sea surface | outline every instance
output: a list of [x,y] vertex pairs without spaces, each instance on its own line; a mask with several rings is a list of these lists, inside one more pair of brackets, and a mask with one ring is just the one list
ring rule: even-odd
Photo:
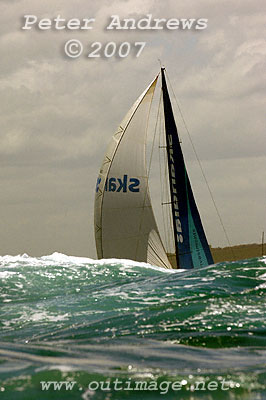
[[170,271],[127,260],[94,260],[56,253],[36,258],[25,255],[0,257],[0,399],[148,399],[266,399],[266,257],[233,262],[220,263],[196,270]]

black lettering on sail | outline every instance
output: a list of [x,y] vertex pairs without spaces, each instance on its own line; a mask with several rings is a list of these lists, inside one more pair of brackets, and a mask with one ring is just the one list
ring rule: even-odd
[[[162,78],[162,83],[165,125],[166,143],[169,177],[171,200],[173,226],[176,254],[177,265],[182,268],[191,268],[203,265],[202,255],[209,265],[214,262],[213,261],[198,211],[191,188],[184,161],[174,117],[164,73],[164,69],[161,70]],[[189,223],[189,218],[192,219],[193,230],[191,227],[191,223]]]

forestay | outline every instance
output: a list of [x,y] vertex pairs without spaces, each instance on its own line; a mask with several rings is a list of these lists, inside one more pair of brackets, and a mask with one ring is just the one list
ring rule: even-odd
[[164,74],[164,69],[162,69],[162,83],[166,140],[170,189],[173,227],[176,251],[176,258],[178,267],[188,269],[206,266],[213,263],[213,259],[210,250],[203,227],[198,209],[195,201],[190,182],[184,161],[174,117],[169,95]]

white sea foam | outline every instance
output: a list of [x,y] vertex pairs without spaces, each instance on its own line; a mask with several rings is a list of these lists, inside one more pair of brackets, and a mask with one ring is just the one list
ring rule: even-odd
[[0,266],[18,266],[22,264],[27,265],[36,266],[47,265],[51,264],[51,262],[57,265],[97,265],[102,266],[106,265],[113,266],[117,265],[122,266],[128,269],[128,267],[138,267],[151,269],[162,272],[169,273],[174,273],[183,271],[185,270],[178,270],[168,269],[156,266],[154,266],[144,262],[139,262],[127,259],[115,259],[117,258],[96,260],[91,258],[74,256],[70,256],[59,252],[55,252],[51,254],[39,257],[32,257],[25,253],[14,256],[8,255],[0,256]]

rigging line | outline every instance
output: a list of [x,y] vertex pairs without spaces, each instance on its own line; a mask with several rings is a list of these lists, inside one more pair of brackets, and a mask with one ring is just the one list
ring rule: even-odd
[[[162,176],[162,165],[164,165],[161,160],[161,155],[160,148],[162,148],[161,143],[162,137],[161,132],[161,128],[162,120],[161,122],[162,117],[161,112],[161,103],[162,95],[161,95],[158,109],[159,117],[159,147],[158,151],[159,155],[159,159],[160,177],[160,188],[161,188],[160,192],[161,202],[163,201],[164,193],[163,181]],[[161,213],[163,224],[164,242],[165,242],[166,250],[168,245],[167,241],[166,230],[166,229],[163,211],[164,211],[162,207],[161,208]]]
[[[154,132],[152,145],[150,157],[148,171],[147,177],[149,178],[151,169],[151,166],[153,154],[154,151],[155,141],[157,130],[159,118],[159,114],[160,112],[158,107],[158,109],[156,118],[156,122]],[[160,105],[161,101],[162,93],[161,95],[160,93],[159,103]]]
[[[166,207],[162,207],[163,213],[163,218],[165,229],[165,240],[167,244],[167,249],[169,254],[170,253],[172,252],[174,247],[173,242],[173,228],[171,218],[171,212],[169,207],[165,208]],[[163,175],[163,195],[162,199],[168,200],[169,198],[168,174],[168,165],[166,157],[166,151],[163,151],[163,168],[164,166]],[[161,146],[166,149],[167,147],[165,141],[165,133],[164,118],[162,118],[161,121],[161,128],[163,143],[164,146]],[[161,105],[161,115],[164,115],[162,104]]]
[[[160,181],[160,189],[161,187],[160,195],[161,203],[162,203],[164,195],[164,189],[162,175],[162,165],[164,165],[161,160],[161,155],[160,148],[163,148],[163,146],[161,146],[162,135],[160,135],[161,131],[161,127],[162,123],[161,119],[161,111],[162,113],[161,106],[162,94],[161,92],[159,103],[157,118],[159,118],[159,147],[158,151],[159,155],[159,161]],[[163,225],[164,241],[165,241],[166,249],[167,250],[169,244],[167,239],[165,218],[164,217],[164,211],[162,207],[161,208],[161,213]]]
[[[168,232],[169,252],[171,253],[175,253],[174,230],[173,232],[172,213],[170,205],[169,207],[164,207],[165,209],[165,216],[168,226]],[[171,197],[170,190],[169,173],[168,168],[167,151],[164,151],[164,170],[165,192],[165,199],[170,202]],[[163,124],[162,128],[165,147],[167,150],[166,141],[165,124],[163,120]]]
[[[164,229],[164,235],[165,241],[167,248],[168,253],[172,253],[174,248],[174,236],[172,222],[171,220],[172,216],[171,212],[170,207],[161,207]],[[168,164],[166,158],[166,151],[163,151],[163,165],[160,158],[160,176],[162,192],[161,197],[161,203],[163,203],[163,200],[169,200],[169,196],[168,175]],[[162,117],[163,113],[162,106],[162,100],[160,106],[160,130],[162,142],[163,145],[159,146],[159,148],[167,149],[165,141],[165,134],[164,129],[165,131],[164,121]],[[164,167],[163,174],[162,171],[163,166]],[[164,178],[162,180],[162,173]],[[160,156],[160,150],[159,153]]]
[[[162,107],[162,92],[161,92],[159,108],[160,113],[159,130],[159,135],[160,140],[159,143],[163,145],[159,145],[159,154],[160,176],[161,198],[161,204],[163,201],[165,196],[167,196],[167,184],[165,178],[165,172],[164,168],[165,164],[165,151],[163,151],[163,162],[161,159],[161,153],[160,149],[162,148],[166,148],[164,141],[163,128],[163,120],[162,116],[163,112]],[[167,233],[168,220],[167,217],[167,210],[165,210],[162,206],[161,208],[161,212],[163,224],[164,234],[164,238],[167,252],[169,252],[170,244],[169,232]]]
[[176,97],[173,89],[167,72],[166,72],[168,80],[170,84],[171,90],[176,103],[182,119],[185,128],[187,133],[194,152],[202,173],[204,179],[210,195],[215,209],[219,219],[225,236],[232,253],[234,260],[236,260],[236,258],[234,252],[224,225],[220,214],[213,195],[202,166],[202,165],[198,156],[193,142],[187,125],[182,112],[179,104]]
[[[154,147],[155,142],[156,130],[157,125],[158,121],[158,112],[157,114],[157,118],[154,132],[152,146],[150,158],[149,163],[149,167],[147,173],[147,182],[149,181],[150,172],[151,168],[151,164]],[[149,192],[149,187],[147,183],[146,189],[144,196],[142,210],[142,216],[144,211],[147,196]],[[148,127],[148,123],[150,118],[151,108],[151,102],[149,107],[149,111],[147,120],[146,129],[146,134],[147,136]],[[141,231],[142,225],[142,218],[141,218],[139,226],[139,232]],[[139,241],[138,239],[136,250],[136,254],[137,254],[139,245]],[[159,259],[160,258],[159,254],[156,253]],[[164,248],[162,241],[161,243],[163,248]],[[159,238],[161,237],[158,234]],[[153,95],[154,97],[154,92]]]
[[[169,207],[166,207],[166,212],[168,212],[168,216],[169,232],[170,252],[175,253],[175,245],[174,232],[172,216],[172,210],[170,204]],[[169,174],[168,167],[169,169],[166,151],[164,152],[165,156],[165,182],[169,182],[169,185],[166,184],[167,198],[168,201],[170,201],[171,197],[170,189]],[[166,139],[166,134],[165,137]]]

